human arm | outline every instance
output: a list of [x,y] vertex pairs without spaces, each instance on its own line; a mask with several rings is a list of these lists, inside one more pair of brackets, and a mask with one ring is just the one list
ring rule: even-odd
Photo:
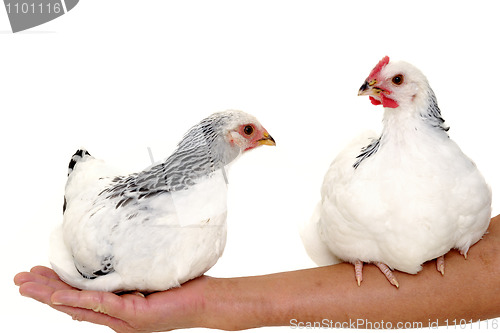
[[301,323],[328,323],[332,326],[355,322],[357,329],[369,323],[391,325],[394,329],[401,323],[419,323],[423,326],[451,324],[500,317],[500,215],[492,219],[488,234],[469,250],[467,260],[454,250],[446,255],[446,272],[443,277],[436,269],[434,261],[424,264],[424,269],[415,276],[395,271],[401,288],[397,289],[388,283],[375,266],[366,265],[363,283],[359,288],[355,281],[352,265],[345,264],[259,276],[232,278],[214,278],[205,276],[188,282],[180,287],[164,292],[153,293],[145,297],[132,294],[119,295],[92,291],[78,291],[61,282],[51,269],[36,266],[30,273],[21,273],[16,276],[15,281],[23,295],[34,298],[78,319],[106,325],[119,332],[148,332],[190,327],[205,327],[232,330],[266,326],[288,326]]

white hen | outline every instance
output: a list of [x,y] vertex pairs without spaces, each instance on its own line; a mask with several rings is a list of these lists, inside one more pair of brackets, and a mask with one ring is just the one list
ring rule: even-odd
[[63,225],[54,232],[51,241],[51,264],[62,280],[77,288],[107,291],[119,291],[134,290],[147,291],[166,290],[201,275],[214,265],[223,252],[226,240],[226,169],[241,153],[262,145],[275,145],[275,141],[254,117],[240,111],[227,111],[214,114],[204,119],[188,132],[170,157],[140,172],[125,176],[119,176],[102,161],[95,159],[85,150],[78,150],[71,160],[65,194]]
[[382,133],[378,136],[365,134],[357,139],[336,157],[325,176],[321,192],[322,198],[312,218],[302,231],[302,238],[308,254],[318,265],[326,265],[344,261],[354,264],[356,279],[359,285],[362,279],[362,262],[375,263],[394,286],[400,286],[389,268],[413,274],[420,271],[424,262],[437,258],[437,269],[444,275],[444,254],[456,247],[464,256],[472,245],[482,238],[489,224],[491,213],[491,190],[474,164],[449,137],[434,94],[425,77],[418,69],[406,62],[390,62],[386,56],[378,63],[359,90],[359,95],[369,95],[373,105],[382,104],[385,108]]

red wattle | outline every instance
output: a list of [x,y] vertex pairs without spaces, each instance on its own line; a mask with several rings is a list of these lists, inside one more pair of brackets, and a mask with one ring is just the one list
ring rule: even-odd
[[381,96],[382,104],[384,107],[391,108],[397,108],[399,105],[395,100],[385,97],[382,93]]
[[396,108],[400,105],[394,100],[389,98],[382,94],[380,95],[381,101],[378,100],[371,96],[368,97],[373,105],[378,105],[382,104],[384,107],[391,108]]
[[383,103],[371,96],[369,96],[369,98],[372,104],[375,105],[379,105]]

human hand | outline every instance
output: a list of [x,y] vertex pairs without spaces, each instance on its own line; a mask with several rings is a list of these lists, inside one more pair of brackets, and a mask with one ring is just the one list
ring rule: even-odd
[[74,320],[85,321],[108,326],[117,332],[153,332],[192,327],[202,326],[202,316],[204,288],[209,277],[204,276],[188,282],[177,288],[166,291],[153,293],[146,296],[135,294],[128,294],[118,295],[106,292],[78,290],[61,281],[54,271],[46,267],[36,266],[29,272],[18,273],[13,280],[18,287],[21,295],[35,299],[71,316]]

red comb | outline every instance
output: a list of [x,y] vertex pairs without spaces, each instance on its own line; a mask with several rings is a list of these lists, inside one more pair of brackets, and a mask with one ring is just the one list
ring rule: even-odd
[[369,76],[370,78],[374,76],[380,72],[384,66],[388,64],[390,59],[388,58],[390,57],[386,56],[381,60],[380,60],[378,64],[374,67]]

